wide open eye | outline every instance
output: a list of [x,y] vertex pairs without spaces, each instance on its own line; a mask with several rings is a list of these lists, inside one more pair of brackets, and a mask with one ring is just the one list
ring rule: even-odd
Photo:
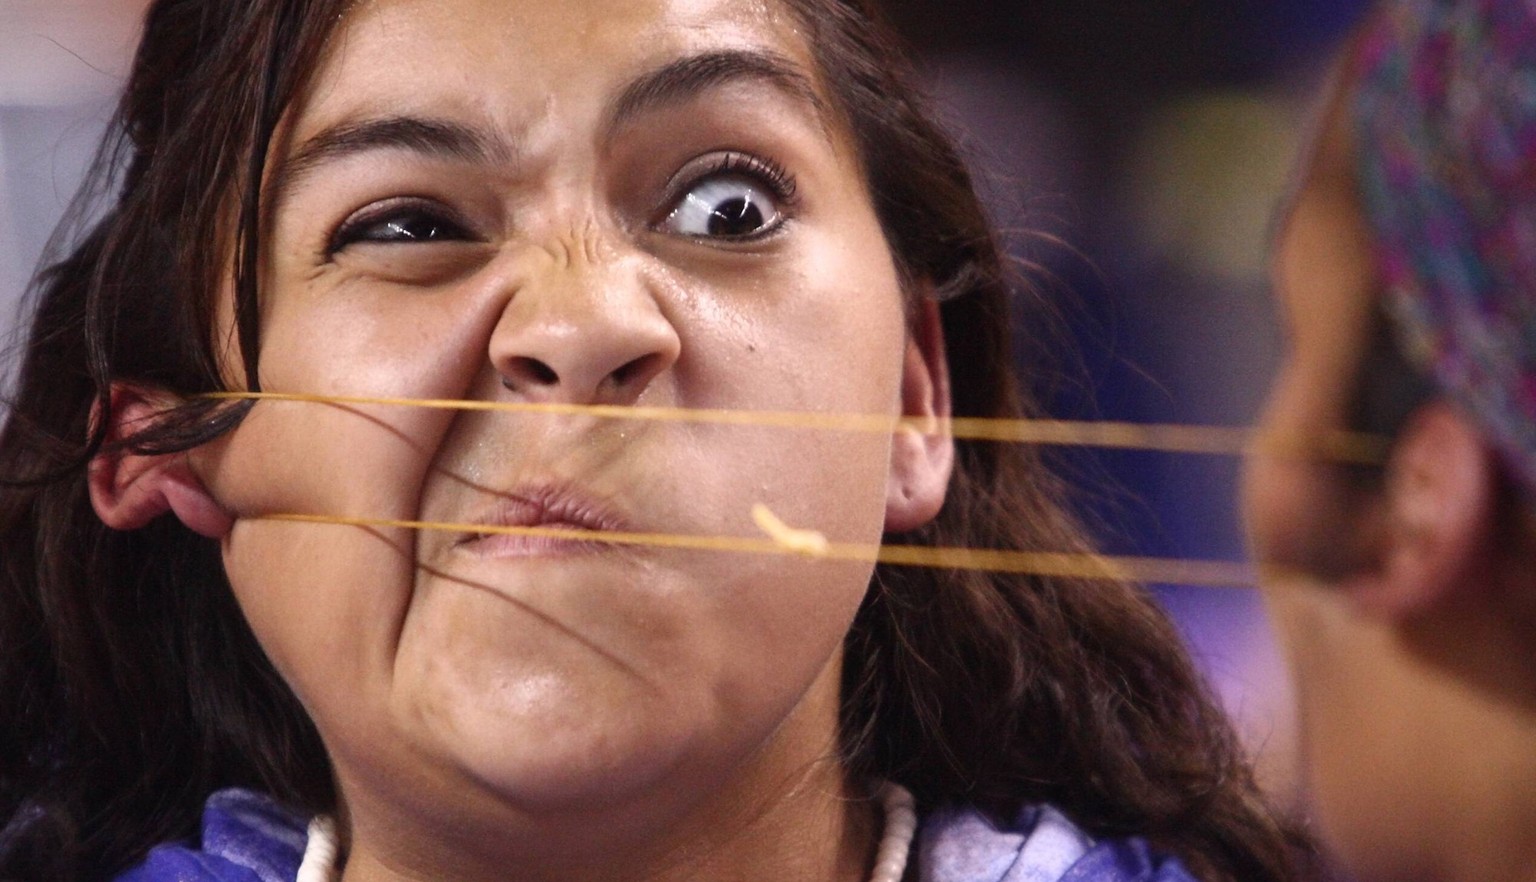
[[391,244],[418,244],[478,240],[462,224],[449,218],[444,209],[412,201],[387,203],[367,209],[348,219],[334,235],[330,248],[332,253],[358,243]]
[[664,221],[663,227],[672,232],[694,237],[744,240],[766,235],[779,225],[783,218],[776,199],[767,188],[739,175],[726,175],[703,180],[686,192]]
[[740,152],[731,151],[699,158],[687,166],[677,176],[691,182],[678,190],[670,210],[658,225],[663,231],[699,239],[732,242],[750,241],[770,235],[782,225],[788,208],[793,205],[795,190],[794,180],[775,162]]

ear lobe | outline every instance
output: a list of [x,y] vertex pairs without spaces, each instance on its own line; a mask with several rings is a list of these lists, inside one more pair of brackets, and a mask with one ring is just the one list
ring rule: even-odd
[[885,528],[886,532],[902,532],[918,528],[933,519],[942,507],[953,467],[954,453],[953,440],[945,427],[951,412],[950,384],[938,302],[926,297],[920,301],[905,355],[901,393],[903,416],[925,418],[933,432],[927,433],[904,427],[893,437],[886,509]]
[[[93,458],[88,469],[88,487],[93,508],[104,524],[115,530],[135,530],[170,511],[187,527],[208,538],[222,538],[233,527],[233,518],[219,506],[193,470],[187,453],[148,455],[135,453],[118,443],[151,422],[163,410],[143,390],[122,384],[112,385],[104,449]],[[93,424],[103,417],[93,412]]]
[[1476,427],[1448,402],[1438,400],[1419,409],[1408,421],[1395,443],[1387,469],[1384,511],[1378,561],[1373,571],[1352,586],[1361,610],[1398,621],[1440,604],[1450,598],[1489,585],[1495,549],[1494,533],[1499,475],[1495,455]]

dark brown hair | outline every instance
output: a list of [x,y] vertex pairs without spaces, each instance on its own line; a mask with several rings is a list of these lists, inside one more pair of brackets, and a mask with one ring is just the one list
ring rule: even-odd
[[[98,879],[123,869],[160,841],[193,836],[205,796],[221,786],[249,785],[310,812],[334,806],[330,768],[312,724],[263,655],[230,592],[216,546],[167,517],[133,533],[110,532],[92,514],[85,467],[103,444],[108,382],[125,379],[189,394],[220,389],[213,316],[232,256],[238,332],[250,382],[260,350],[255,272],[264,154],[285,108],[304,88],[346,0],[161,0],[154,4],[113,135],[99,160],[97,190],[109,190],[109,209],[64,259],[44,273],[10,418],[0,439],[0,848],[0,878]],[[1093,834],[1142,834],[1211,881],[1296,879],[1305,846],[1263,803],[1227,723],[1211,702],[1166,618],[1134,587],[1112,582],[880,567],[847,641],[843,718],[845,760],[856,773],[901,781],[928,807],[959,802],[1005,817],[1027,803],[1050,801]],[[1010,291],[999,244],[957,151],[918,100],[898,47],[862,0],[784,0],[801,17],[827,89],[853,138],[892,253],[908,282],[922,280],[940,296],[957,415],[1030,416],[1012,375],[1008,327]],[[1066,492],[1028,448],[962,441],[947,503],[935,522],[899,541],[1009,549],[1087,550],[1086,540],[1058,501]],[[248,408],[189,404],[129,442],[144,453],[189,449],[234,428]]]

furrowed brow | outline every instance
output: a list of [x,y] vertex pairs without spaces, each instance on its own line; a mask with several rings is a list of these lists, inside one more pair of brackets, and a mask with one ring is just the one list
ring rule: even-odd
[[689,101],[705,91],[739,81],[758,81],[773,87],[795,101],[810,106],[822,128],[827,128],[826,108],[811,81],[794,62],[783,56],[759,50],[722,50],[682,58],[641,76],[630,84],[612,104],[608,115],[610,131],[648,111]]
[[471,163],[490,162],[497,154],[490,139],[475,129],[453,121],[404,116],[390,117],[343,122],[322,131],[299,146],[276,168],[268,182],[267,191],[272,205],[282,201],[300,181],[323,165],[356,155],[376,151],[403,151]]

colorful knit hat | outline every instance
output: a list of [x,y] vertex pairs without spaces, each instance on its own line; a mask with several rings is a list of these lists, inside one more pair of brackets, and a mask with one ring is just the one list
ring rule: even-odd
[[1354,103],[1357,169],[1366,210],[1375,234],[1388,304],[1409,357],[1428,371],[1442,389],[1480,423],[1514,475],[1536,494],[1536,0],[1389,0],[1363,35],[1358,51]]

